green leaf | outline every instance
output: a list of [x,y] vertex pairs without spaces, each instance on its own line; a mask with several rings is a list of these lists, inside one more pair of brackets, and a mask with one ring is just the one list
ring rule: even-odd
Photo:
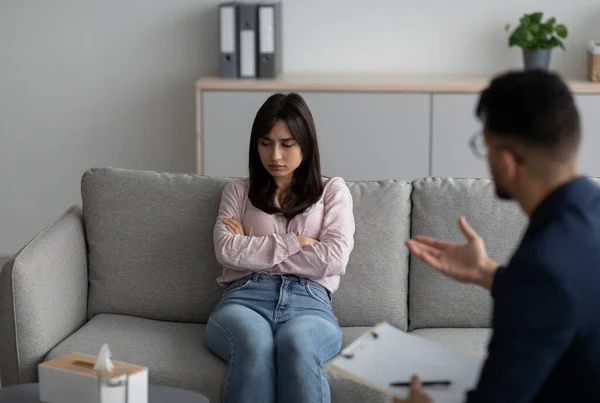
[[509,42],[510,46],[514,46],[527,47],[528,43],[527,34],[529,33],[526,26],[522,25],[520,25],[512,34],[510,37]]
[[548,48],[561,47],[564,51],[565,49],[563,42],[559,39],[555,37],[552,37],[547,43],[545,47]]
[[536,34],[537,40],[538,42],[543,43],[547,42],[549,38],[553,36],[551,31],[546,28],[546,27],[542,25],[537,35]]
[[533,42],[535,41],[535,37],[533,33],[529,31],[527,31],[525,35],[525,40],[528,42]]
[[556,25],[556,18],[552,17],[543,23],[543,12],[535,12],[528,14],[523,14],[519,20],[520,23],[510,33],[511,25],[507,23],[504,30],[509,33],[508,43],[510,47],[514,46],[518,46],[525,49],[534,50],[557,47],[565,48],[563,43],[559,38],[566,38],[568,35],[568,30],[564,24],[560,24]]
[[536,24],[540,23],[541,19],[542,21],[543,13],[541,12],[537,12],[530,15],[530,19],[531,23]]
[[560,24],[556,26],[555,30],[558,36],[562,38],[566,38],[568,35],[568,31],[565,25],[561,24]]

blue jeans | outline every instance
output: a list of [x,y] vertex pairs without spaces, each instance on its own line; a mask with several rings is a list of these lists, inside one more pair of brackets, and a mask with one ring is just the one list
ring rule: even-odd
[[237,281],[230,285],[210,317],[206,328],[205,341],[210,350],[228,363],[228,372],[223,395],[223,403],[315,403],[330,402],[330,388],[323,369],[323,363],[332,358],[340,351],[342,342],[341,329],[333,313],[329,296],[324,287],[312,281],[302,278],[272,275],[254,274]]

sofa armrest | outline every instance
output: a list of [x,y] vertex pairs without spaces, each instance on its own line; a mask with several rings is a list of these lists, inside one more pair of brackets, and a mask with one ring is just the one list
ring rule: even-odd
[[86,321],[88,282],[87,255],[84,226],[81,207],[73,206],[57,220],[40,233],[16,254],[13,259],[5,264],[0,273],[0,370],[3,387],[13,385],[37,381],[37,365],[42,362],[50,350],[82,326]]

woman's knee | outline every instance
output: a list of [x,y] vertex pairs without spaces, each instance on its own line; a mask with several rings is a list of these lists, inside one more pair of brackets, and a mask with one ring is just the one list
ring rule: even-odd
[[280,329],[276,335],[275,342],[275,346],[278,354],[289,356],[309,356],[311,355],[320,357],[324,346],[332,343],[336,344],[341,337],[341,329],[328,321],[319,317],[304,316],[295,319],[289,322]]
[[224,306],[211,315],[207,329],[207,333],[213,333],[213,343],[222,344],[227,343],[229,346],[230,354],[242,354],[247,358],[258,357],[272,357],[274,348],[273,335],[270,324],[264,318],[254,311],[244,306],[231,304]]
[[316,352],[316,348],[309,338],[306,334],[291,332],[293,331],[283,331],[276,336],[275,343],[277,354],[286,355],[300,355],[312,352]]

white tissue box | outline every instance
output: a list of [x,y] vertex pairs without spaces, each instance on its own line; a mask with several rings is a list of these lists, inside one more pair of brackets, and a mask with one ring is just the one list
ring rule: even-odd
[[[124,393],[103,385],[102,396],[102,402],[100,398],[101,394],[97,371],[93,369],[97,357],[78,353],[72,353],[38,364],[40,400],[45,403],[125,403]],[[127,389],[128,403],[148,403],[148,368],[115,361],[113,361],[115,372],[126,370],[129,375]]]

